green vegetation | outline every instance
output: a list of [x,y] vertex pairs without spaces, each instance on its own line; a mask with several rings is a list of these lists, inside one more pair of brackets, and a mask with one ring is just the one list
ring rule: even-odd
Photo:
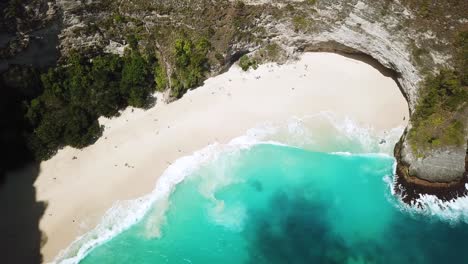
[[131,34],[128,36],[127,37],[127,42],[132,50],[137,50],[138,46],[138,40],[136,36],[137,35]]
[[117,115],[119,110],[129,105],[137,107],[143,107],[149,104],[154,87],[153,82],[152,70],[155,59],[144,58],[139,52],[133,50],[126,53],[123,58],[109,54],[96,56],[91,60],[76,53],[72,54],[68,59],[65,65],[51,69],[40,77],[44,93],[31,101],[27,108],[26,119],[30,125],[31,133],[29,137],[30,147],[38,159],[46,159],[55,153],[57,149],[66,145],[79,148],[83,147],[92,143],[101,135],[101,128],[97,120],[99,116],[111,117]]
[[409,132],[409,142],[416,155],[420,157],[424,156],[424,152],[430,149],[448,146],[458,146],[465,143],[465,127],[468,125],[466,116],[468,109],[468,31],[461,31],[456,37],[455,44],[454,69],[442,69],[437,74],[428,76],[425,80],[420,92],[418,104],[412,116],[412,128]]
[[153,91],[154,84],[152,85],[154,80],[152,76],[152,70],[153,66],[149,64],[156,63],[154,58],[146,59],[141,56],[139,52],[132,52],[124,57],[124,63],[122,71],[122,77],[120,83],[120,93],[123,98],[128,98],[128,105],[136,107],[144,107],[148,105],[150,96]]
[[412,117],[412,121],[413,127],[409,133],[409,141],[415,153],[419,156],[423,156],[423,151],[434,148],[445,146],[454,146],[463,144],[465,135],[463,121],[467,117],[463,114],[467,106],[468,98],[468,90],[467,83],[462,82],[461,76],[458,72],[451,70],[443,69],[437,75],[428,77],[425,82],[420,95],[420,100]]
[[[261,22],[273,20],[289,21],[291,28],[298,32],[309,32],[315,29],[312,13],[318,1],[289,2],[285,5],[248,5],[241,1],[218,1],[202,4],[195,9],[190,2],[134,0],[117,3],[108,0],[84,4],[74,12],[77,16],[90,15],[86,26],[75,29],[77,36],[89,37],[99,32],[105,41],[111,39],[121,43],[125,40],[131,48],[122,58],[115,55],[99,55],[100,44],[95,47],[69,46],[74,42],[63,41],[65,53],[69,58],[57,67],[42,75],[25,71],[11,72],[4,79],[7,86],[23,88],[14,89],[20,105],[23,100],[25,109],[18,110],[28,130],[28,137],[38,157],[45,158],[63,145],[84,146],[95,140],[100,133],[100,127],[96,120],[100,116],[114,116],[125,106],[145,107],[151,103],[151,93],[155,88],[159,91],[170,89],[172,98],[180,98],[190,89],[200,85],[206,77],[211,64],[220,70],[232,57],[233,43],[238,43],[240,47],[250,43],[263,47],[253,57],[241,56],[239,66],[244,70],[257,67],[259,62],[280,60],[283,54],[280,45],[265,43],[274,37]],[[413,20],[403,21],[397,27],[410,25],[414,30],[431,29],[441,39],[440,43],[456,43],[458,49],[463,51],[454,61],[454,70],[445,70],[427,79],[421,91],[421,102],[413,116],[413,128],[409,135],[416,150],[459,143],[462,130],[466,125],[462,117],[465,101],[459,96],[466,93],[468,58],[467,31],[454,39],[450,39],[454,31],[445,29],[453,26],[459,30],[457,23],[446,23],[463,17],[464,5],[458,1],[441,2],[424,0],[403,0],[405,6],[417,15]],[[429,72],[432,66],[430,51],[440,48],[415,38],[412,51],[413,60],[417,66]],[[8,4],[4,4],[12,28],[17,28],[15,17],[27,15],[22,0],[8,0]],[[397,5],[393,0],[385,0],[380,4],[387,13],[393,11]],[[94,54],[90,58],[68,53],[71,48],[77,48],[81,54]],[[21,79],[14,76],[25,76],[30,74],[36,77],[25,78],[33,83],[21,84]],[[165,63],[160,63],[152,53],[156,49],[159,58],[164,57]],[[22,27],[29,30],[30,26],[23,23]],[[154,10],[162,16],[151,15]],[[348,13],[340,11],[340,16]],[[4,105],[9,102],[3,98]]]
[[245,71],[247,71],[251,66],[253,69],[257,69],[258,68],[258,64],[256,60],[251,58],[248,57],[250,56],[244,55],[240,58],[239,63],[239,64],[242,70]]
[[[14,106],[15,115],[8,114],[8,109],[12,109],[9,102],[2,100],[1,116],[11,121],[12,127],[0,137],[2,145],[13,148],[17,142],[27,142],[26,150],[21,153],[31,153],[37,161],[49,158],[59,149],[65,146],[82,148],[96,141],[103,131],[97,119],[101,116],[110,117],[118,115],[120,110],[128,106],[139,107],[149,107],[153,101],[151,95],[156,89],[162,91],[169,87],[165,63],[160,63],[150,48],[140,50],[139,35],[131,34],[126,37],[130,47],[126,50],[123,57],[112,54],[102,54],[91,57],[82,56],[85,52],[72,52],[61,64],[42,73],[34,69],[26,67],[12,67],[1,75],[0,84],[6,87],[6,93],[12,92],[12,96],[7,96]],[[209,68],[207,54],[210,48],[209,42],[204,37],[194,42],[187,38],[179,38],[174,45],[172,80],[172,97],[179,98],[188,90],[201,84]]]
[[154,77],[156,85],[157,90],[159,91],[163,91],[167,88],[168,84],[166,72],[166,70],[163,64],[161,63],[156,66],[154,70]]
[[424,60],[431,56],[430,55],[428,50],[422,47],[418,47],[414,41],[413,40],[410,44],[410,46],[412,53],[412,59],[419,65],[424,65]]
[[117,14],[114,14],[113,18],[116,23],[122,23],[126,22],[126,20],[124,16],[119,13],[115,13]]
[[268,44],[264,47],[258,51],[258,55],[262,61],[266,61],[277,62],[280,58],[282,54],[281,54],[283,51],[281,47],[276,43],[272,43]]
[[171,76],[172,82],[171,93],[173,97],[180,98],[190,89],[195,87],[201,84],[207,71],[209,70],[207,55],[210,48],[210,44],[207,39],[203,38],[194,43],[189,38],[180,38],[175,41],[173,53],[175,60],[175,68]]
[[237,0],[235,3],[235,7],[238,9],[242,9],[245,8],[245,3],[241,0]]
[[294,29],[295,32],[303,31],[302,32],[306,31],[309,25],[309,23],[304,16],[303,16],[298,15],[293,17],[292,22]]
[[2,179],[2,169],[9,169],[20,168],[26,162],[31,161],[33,157],[30,151],[27,142],[27,132],[29,125],[24,119],[24,115],[26,108],[24,101],[28,101],[36,97],[42,93],[40,82],[40,71],[29,66],[23,66],[13,65],[0,75],[0,85],[2,92],[0,99],[0,118],[2,121],[0,132],[0,145],[4,153],[8,153],[0,160],[0,183]]
[[419,7],[419,15],[425,18],[429,17],[430,13],[430,1],[428,0],[423,0]]
[[458,51],[455,57],[455,60],[456,68],[459,69],[459,73],[461,78],[461,81],[464,86],[468,85],[468,29],[467,31],[463,31],[459,33],[456,37],[455,42],[455,46]]
[[9,19],[13,19],[13,18],[22,16],[24,9],[23,4],[21,0],[10,0],[7,5],[3,11],[5,18]]

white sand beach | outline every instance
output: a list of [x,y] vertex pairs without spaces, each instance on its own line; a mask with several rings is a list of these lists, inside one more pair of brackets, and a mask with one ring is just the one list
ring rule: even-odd
[[68,147],[61,150],[52,159],[41,163],[40,174],[36,180],[37,200],[47,202],[47,207],[39,226],[48,238],[41,251],[45,262],[51,261],[78,236],[95,227],[104,213],[116,201],[136,198],[152,191],[159,177],[171,162],[215,142],[226,142],[263,122],[283,122],[294,116],[300,117],[329,110],[338,116],[351,118],[363,126],[371,126],[378,130],[387,130],[400,126],[405,126],[409,116],[407,104],[396,83],[389,77],[383,76],[378,70],[363,62],[331,53],[308,53],[301,56],[299,60],[282,65],[270,64],[262,65],[256,70],[244,72],[236,65],[227,72],[207,80],[203,86],[189,92],[181,99],[169,104],[158,102],[151,110],[126,109],[121,116],[111,119],[99,119],[105,127],[103,135],[95,144],[80,150]]

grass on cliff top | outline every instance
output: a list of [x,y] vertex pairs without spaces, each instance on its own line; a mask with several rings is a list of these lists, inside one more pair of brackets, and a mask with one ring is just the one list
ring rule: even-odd
[[434,75],[430,75],[426,78],[420,91],[420,95],[418,104],[412,116],[412,122],[413,126],[409,133],[409,142],[414,153],[419,157],[423,157],[425,152],[432,149],[438,149],[450,146],[460,146],[464,144],[467,131],[468,119],[468,31],[463,31],[458,33],[454,44],[456,51],[453,62],[453,69],[443,69]]
[[420,94],[420,100],[412,117],[413,128],[409,132],[409,141],[413,151],[418,157],[423,157],[425,151],[449,146],[459,146],[465,144],[465,128],[467,119],[466,114],[468,106],[468,85],[462,81],[460,73],[450,70],[444,69],[437,74],[426,79]]

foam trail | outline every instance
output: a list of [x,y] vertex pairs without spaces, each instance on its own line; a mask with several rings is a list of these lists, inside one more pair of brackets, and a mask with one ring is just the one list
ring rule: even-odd
[[[235,138],[227,144],[214,143],[188,156],[182,157],[169,166],[157,182],[154,190],[149,194],[134,200],[116,202],[104,215],[97,227],[76,239],[70,246],[63,250],[52,263],[76,264],[87,256],[92,249],[108,241],[142,219],[154,205],[158,203],[158,214],[154,222],[150,223],[151,233],[154,237],[160,236],[159,227],[163,221],[168,204],[170,195],[177,184],[181,182],[190,174],[208,162],[215,160],[222,154],[245,149],[257,144],[271,144],[322,151],[321,145],[314,141],[314,132],[309,129],[305,123],[320,120],[325,121],[349,142],[357,141],[359,145],[357,151],[348,145],[333,146],[333,151],[326,151],[336,155],[343,155],[347,156],[358,155],[390,157],[394,145],[403,132],[403,128],[396,128],[383,135],[376,135],[372,128],[362,128],[350,119],[338,120],[331,112],[322,112],[322,113],[304,118],[293,118],[284,127],[267,123],[247,131],[245,135]],[[410,213],[415,212],[436,215],[442,219],[462,219],[468,223],[468,197],[458,199],[452,202],[442,203],[429,196],[421,196],[421,203],[426,209],[422,211],[416,208],[402,203],[400,199],[394,197],[393,187],[394,183],[393,178],[389,176],[384,178],[390,187],[393,201],[397,201],[399,207]],[[278,140],[278,135],[285,130],[287,137]],[[385,138],[386,144],[378,143]],[[392,170],[395,175],[396,164]],[[309,145],[304,147],[304,140]]]
[[421,195],[417,202],[422,205],[421,213],[432,216],[437,216],[449,221],[449,222],[454,223],[462,221],[468,223],[468,196],[458,198],[450,201],[443,201],[439,199],[433,195]]
[[[287,127],[287,131],[291,138],[287,140],[289,145],[293,145],[313,150],[317,147],[319,151],[334,152],[345,152],[360,153],[381,153],[392,154],[394,146],[401,136],[405,127],[396,127],[387,131],[376,131],[372,126],[363,127],[349,117],[339,118],[331,112],[327,111],[323,111],[319,113],[301,118],[295,117],[290,120]],[[324,147],[321,141],[325,142],[330,141],[331,137],[336,145]],[[300,139],[299,143],[293,139]]]
[[410,205],[402,201],[402,197],[397,194],[396,193],[394,188],[402,188],[396,185],[396,162],[395,160],[393,177],[385,176],[384,181],[386,182],[392,196],[391,202],[401,210],[407,213],[421,215],[454,224],[461,222],[468,223],[468,196],[461,197],[448,201],[441,200],[434,195],[423,194]]
[[[154,189],[151,193],[139,198],[132,200],[115,202],[111,208],[107,210],[97,227],[90,231],[79,237],[68,247],[60,252],[56,259],[50,263],[72,264],[79,263],[83,258],[87,256],[92,249],[108,241],[142,219],[151,208],[156,201],[167,204],[170,195],[177,184],[183,181],[185,177],[207,162],[214,160],[222,153],[236,151],[240,149],[244,149],[260,143],[269,144],[275,144],[273,141],[261,142],[260,139],[274,132],[274,128],[268,125],[264,125],[247,131],[246,135],[235,138],[225,145],[221,145],[217,143],[212,144],[189,156],[185,156],[180,158],[170,165],[158,180]],[[154,236],[158,236],[159,230],[153,230]],[[163,205],[161,209],[168,208]],[[165,212],[157,212],[161,215]]]
[[135,200],[121,201],[117,201],[105,214],[98,226],[84,235],[77,238],[69,247],[62,251],[52,263],[57,263],[70,264],[77,263],[82,259],[95,247],[109,240],[129,227],[142,219],[156,200],[167,200],[174,187],[184,179],[189,173],[208,161],[212,159],[219,144],[212,144],[190,156],[183,157],[177,160],[171,165],[167,169],[159,179],[154,190],[149,194]]
[[[122,201],[117,201],[104,215],[97,227],[81,236],[76,239],[70,246],[63,250],[52,263],[72,264],[77,263],[89,254],[92,249],[108,241],[142,219],[156,201],[160,203],[167,204],[170,195],[177,184],[184,180],[185,177],[207,162],[214,160],[223,152],[230,152],[251,147],[256,144],[272,144],[296,147],[297,146],[282,143],[274,140],[262,140],[269,137],[273,138],[278,131],[278,126],[267,123],[247,131],[245,135],[235,138],[224,146],[217,143],[208,146],[192,155],[183,157],[177,160],[171,165],[166,170],[158,180],[155,189],[149,194],[134,200]],[[289,133],[293,134],[296,130],[306,131],[301,125],[300,119],[294,118],[288,124]],[[329,113],[321,113],[313,117],[326,117],[326,120],[332,120]],[[159,230],[152,230],[152,234],[159,236]],[[159,215],[164,214],[164,212],[158,212]],[[167,206],[161,206],[161,208],[167,208]]]

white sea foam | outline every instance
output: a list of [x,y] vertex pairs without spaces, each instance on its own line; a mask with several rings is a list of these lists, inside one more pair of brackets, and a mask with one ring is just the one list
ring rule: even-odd
[[194,153],[193,155],[180,158],[171,165],[159,179],[154,190],[149,194],[134,200],[124,201],[117,201],[105,214],[98,226],[89,232],[78,238],[67,248],[60,253],[53,263],[62,263],[66,264],[77,263],[87,255],[91,249],[109,240],[132,225],[141,220],[151,207],[156,200],[162,201],[167,199],[175,186],[183,180],[185,176],[205,162],[211,159],[217,146],[218,145],[214,144]]
[[[297,141],[289,141],[284,143],[274,140],[280,128],[271,124],[267,123],[247,131],[245,135],[235,138],[225,145],[217,143],[210,145],[199,151],[191,155],[180,158],[170,165],[159,179],[154,190],[149,194],[134,200],[122,201],[117,201],[104,215],[97,227],[76,239],[72,244],[60,253],[53,263],[59,263],[68,264],[77,263],[85,257],[95,247],[106,242],[142,219],[149,210],[156,204],[159,210],[154,218],[145,226],[149,236],[156,237],[161,236],[159,228],[164,221],[165,210],[167,209],[169,197],[177,184],[184,180],[185,177],[207,162],[215,160],[222,153],[236,151],[247,148],[257,144],[272,144],[293,147],[303,147],[296,145]],[[305,135],[309,132],[302,123],[304,119],[294,118],[287,124],[289,139],[296,139],[305,140]],[[337,123],[333,116],[329,113],[325,112],[308,118],[324,118],[333,124]],[[356,130],[352,122],[347,121],[346,128],[346,132],[353,134]],[[208,195],[212,192],[209,187],[204,193]],[[240,214],[242,210],[233,210]],[[210,197],[216,202],[219,203],[214,197]],[[212,186],[212,188],[219,188],[219,186]],[[221,184],[220,180],[215,184]]]
[[225,207],[225,204],[223,200],[217,201],[215,206],[209,209],[208,212],[212,221],[216,224],[224,227],[228,229],[238,231],[238,232],[242,230],[247,216],[246,208],[242,204],[238,204],[232,205],[228,208]]
[[[468,197],[461,197],[448,201],[444,201],[433,195],[422,194],[412,205],[405,204],[402,200],[396,193],[394,188],[402,188],[396,185],[395,179],[396,171],[396,160],[393,165],[393,174],[385,176],[384,179],[390,189],[391,196],[389,200],[398,206],[401,210],[411,214],[416,214],[423,215],[452,223],[463,222],[468,223]],[[360,127],[350,119],[343,122],[338,122],[332,114],[327,113],[325,116],[345,135],[362,144],[362,150],[369,153],[362,154],[345,151],[337,151],[331,153],[338,155],[358,155],[392,157],[393,149],[404,129],[403,127],[398,127],[386,132],[385,135],[375,135],[372,128],[364,128]],[[381,139],[385,140],[385,144],[380,144]],[[468,183],[465,187],[468,189]]]
[[420,194],[420,197],[410,204],[403,202],[402,197],[399,196],[395,190],[395,188],[400,188],[399,193],[402,193],[402,187],[396,184],[396,180],[394,175],[396,175],[396,161],[394,164],[394,171],[393,176],[387,176],[383,178],[388,187],[392,196],[391,196],[389,200],[402,211],[411,214],[423,215],[429,217],[454,224],[461,222],[468,223],[468,196],[461,197],[448,201],[441,200],[434,195]]
[[393,158],[393,157],[385,153],[359,153],[345,152],[341,152],[337,151],[339,152],[332,152],[329,154],[341,156],[346,156],[363,157],[374,157],[389,158]]
[[439,199],[433,195],[420,195],[420,197],[417,201],[423,208],[413,208],[413,210],[420,210],[419,213],[432,216],[436,216],[444,220],[454,223],[462,221],[468,224],[468,197],[462,197],[449,201],[443,201]]
[[353,153],[383,153],[391,155],[395,144],[399,139],[404,131],[404,127],[397,127],[387,131],[377,131],[372,127],[362,127],[356,122],[349,118],[340,118],[331,112],[327,111],[323,111],[319,113],[301,118],[294,117],[288,124],[287,129],[288,137],[285,143],[307,149],[325,152],[342,153],[346,152]]
[[[264,124],[256,128],[248,130],[245,135],[236,138],[225,144],[214,143],[191,155],[180,158],[170,165],[158,180],[155,189],[149,194],[134,200],[116,202],[105,214],[96,228],[79,237],[68,247],[62,251],[53,263],[61,263],[68,264],[77,263],[85,257],[95,247],[106,242],[139,221],[152,209],[155,213],[145,227],[148,236],[158,238],[161,234],[159,228],[164,221],[165,213],[169,205],[169,197],[177,184],[181,182],[190,174],[208,162],[216,160],[223,154],[246,149],[258,144],[270,144],[330,152],[336,155],[366,155],[390,157],[394,145],[403,132],[403,128],[396,128],[381,135],[376,135],[372,128],[362,128],[349,119],[341,121],[328,111],[304,118],[293,118],[287,124],[285,129],[280,126],[269,124]],[[421,196],[420,200],[425,209],[422,211],[401,202],[400,207],[409,212],[422,212],[433,215],[437,215],[445,219],[463,219],[468,222],[468,197],[458,199],[452,202],[442,203],[432,196]],[[350,145],[344,144],[326,148],[314,139],[316,127],[307,127],[308,122],[315,122],[319,120],[325,121],[332,128],[336,130],[334,135],[344,137],[346,142],[359,142],[358,149],[351,149]],[[224,224],[228,223],[231,227],[235,228],[244,221],[229,222],[224,220],[234,215],[239,219],[245,213],[242,208],[229,208],[226,212],[222,201],[218,201],[213,195],[213,189],[219,188],[223,181],[218,181],[212,186],[205,186],[201,193],[213,200],[216,206],[212,210],[214,220]],[[393,178],[389,176],[383,179],[393,188]],[[224,185],[233,179],[225,177]],[[286,130],[287,137],[279,136]],[[378,144],[382,139],[386,140],[384,144]],[[392,172],[395,173],[395,165]]]
[[158,180],[155,188],[151,193],[133,200],[115,202],[113,206],[107,210],[100,222],[94,229],[77,238],[71,245],[62,251],[52,263],[71,264],[77,263],[85,257],[93,248],[106,242],[142,219],[155,203],[159,205],[157,209],[164,210],[158,212],[156,218],[146,227],[150,232],[150,236],[158,237],[160,234],[159,228],[164,218],[164,212],[168,206],[168,199],[177,184],[183,181],[185,177],[207,162],[214,160],[222,153],[248,148],[259,143],[267,143],[276,144],[273,142],[261,142],[260,139],[265,136],[274,132],[273,128],[269,126],[261,126],[261,127],[249,130],[245,135],[234,139],[224,146],[218,143],[212,144],[188,156],[182,157],[169,166],[163,174]]
[[339,152],[331,152],[332,155],[346,156],[350,156],[354,155],[350,152],[343,152],[337,151]]

